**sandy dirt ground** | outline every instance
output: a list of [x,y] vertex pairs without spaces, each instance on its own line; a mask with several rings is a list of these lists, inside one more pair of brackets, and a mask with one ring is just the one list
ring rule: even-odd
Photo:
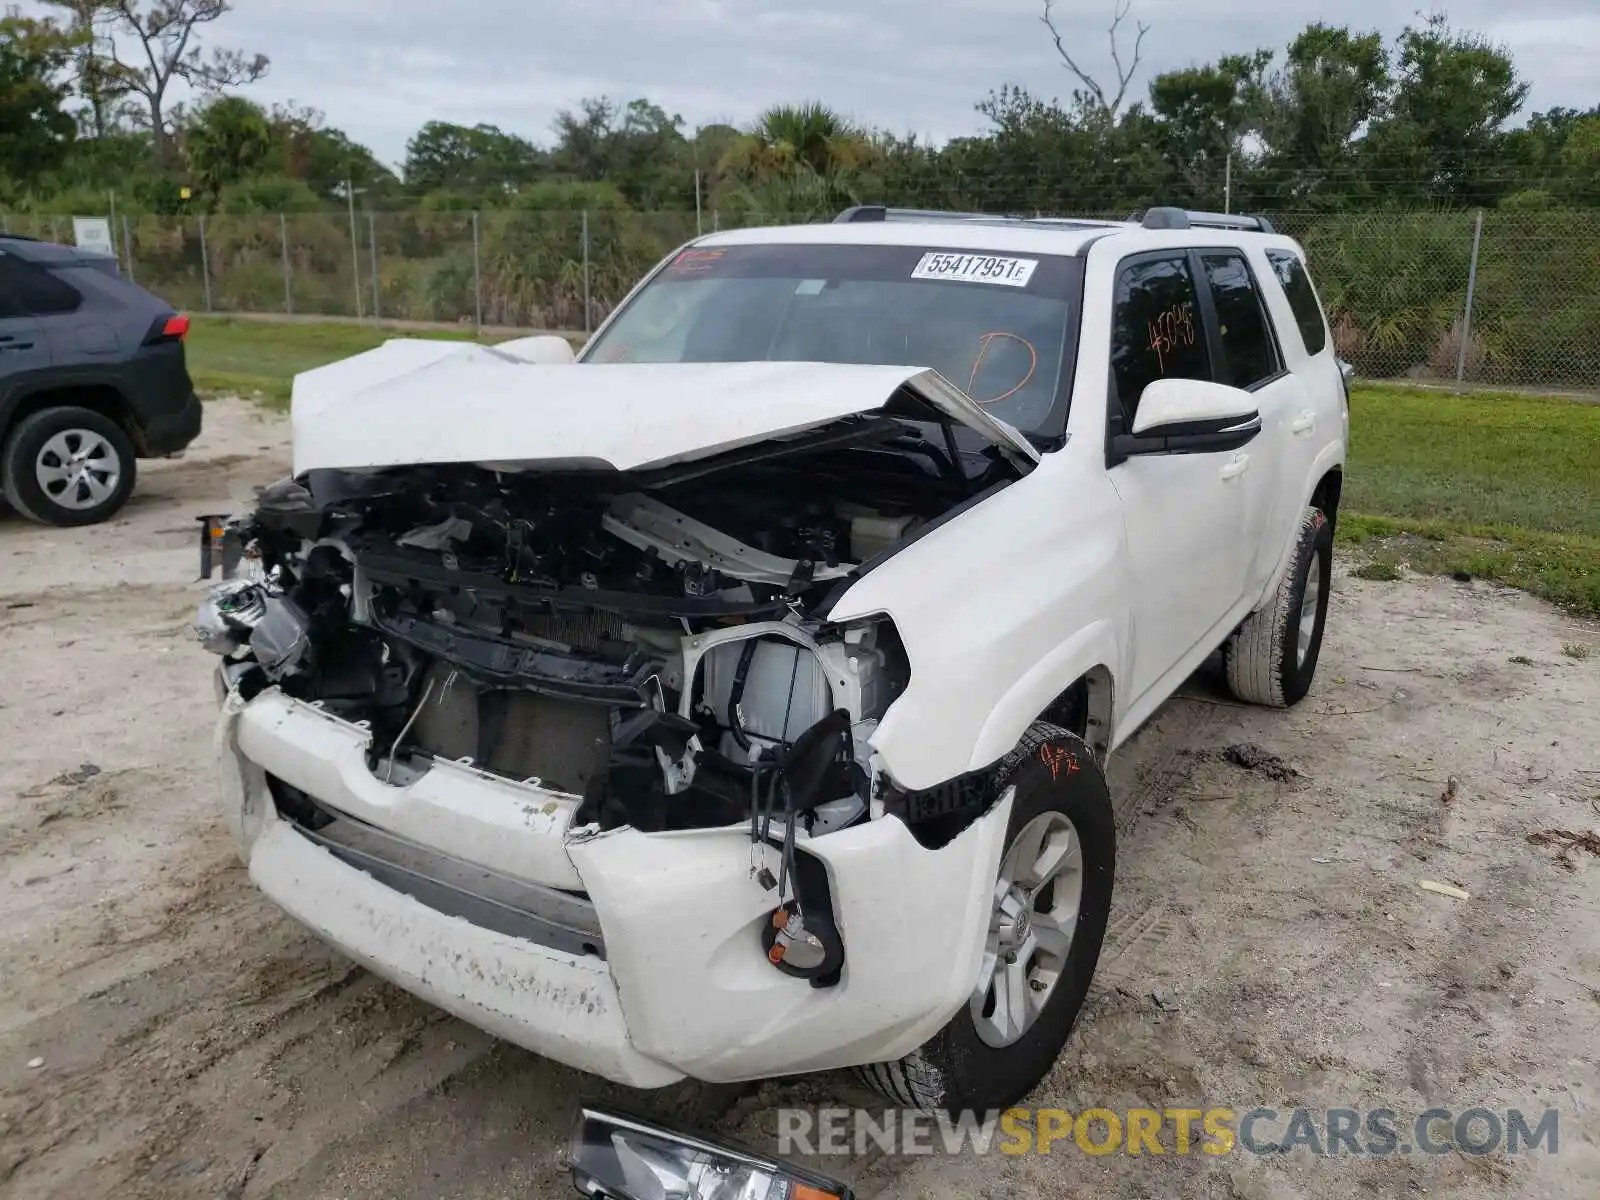
[[[1600,631],[1508,590],[1431,578],[1368,584],[1339,573],[1318,685],[1290,714],[1232,706],[1202,672],[1116,759],[1112,773],[1123,829],[1112,935],[1079,1030],[1031,1103],[1067,1107],[1390,1107],[1405,1119],[1431,1106],[1561,1111],[1559,1154],[1364,1158],[1087,1155],[1060,1145],[1049,1155],[828,1159],[866,1197],[1120,1198],[1591,1197],[1600,1192],[1600,859],[1528,842],[1530,833],[1600,828]],[[17,1197],[556,1197],[569,1193],[561,1159],[576,1097],[621,1100],[772,1149],[779,1106],[872,1103],[847,1076],[629,1095],[494,1040],[356,969],[289,921],[252,890],[213,811],[211,658],[190,641],[197,513],[232,508],[286,465],[286,425],[235,402],[208,404],[206,433],[185,459],[147,465],[134,500],[115,523],[79,532],[50,531],[0,513],[0,1194]],[[1222,748],[1248,740],[1281,757],[1296,774],[1276,779],[1225,761]],[[1465,888],[1466,902],[1420,889],[1422,879]],[[1566,643],[1595,647],[1587,662],[1563,655]]]

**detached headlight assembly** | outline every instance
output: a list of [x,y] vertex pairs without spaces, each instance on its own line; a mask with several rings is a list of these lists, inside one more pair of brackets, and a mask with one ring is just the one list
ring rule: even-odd
[[194,628],[198,639],[207,650],[224,657],[232,655],[249,642],[254,627],[265,613],[266,591],[262,586],[253,582],[236,580],[213,587],[208,596],[197,608]]
[[854,1200],[850,1189],[838,1181],[735,1147],[720,1145],[629,1117],[586,1108],[580,1111],[569,1151],[573,1182],[579,1193],[594,1200]]
[[309,640],[310,619],[295,603],[283,597],[267,596],[263,613],[254,625],[249,642],[252,653],[270,678],[276,680],[294,670],[303,656]]

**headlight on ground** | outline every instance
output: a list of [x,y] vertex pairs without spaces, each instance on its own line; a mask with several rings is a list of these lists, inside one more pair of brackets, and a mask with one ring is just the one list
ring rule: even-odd
[[719,1145],[631,1118],[586,1108],[580,1111],[569,1152],[573,1183],[581,1195],[603,1200],[853,1200],[851,1190],[837,1181],[734,1147]]

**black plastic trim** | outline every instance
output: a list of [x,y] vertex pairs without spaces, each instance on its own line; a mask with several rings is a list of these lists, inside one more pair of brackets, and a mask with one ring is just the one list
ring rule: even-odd
[[611,664],[476,636],[412,616],[387,617],[374,613],[371,620],[376,629],[409,643],[472,674],[509,687],[558,698],[604,704],[619,707],[646,707],[644,683],[662,667],[656,660],[640,660],[632,664]]
[[[375,882],[408,896],[434,911],[466,920],[473,925],[575,955],[606,959],[604,939],[595,920],[589,928],[575,927],[541,916],[505,899],[435,878],[344,842],[339,835],[351,819],[341,817],[319,831],[291,821],[291,827],[304,838],[322,848],[347,865],[370,876]],[[484,891],[508,885],[530,891],[533,887],[463,863],[457,868],[480,875]],[[569,908],[587,902],[567,898]]]
[[566,587],[557,588],[508,583],[494,575],[448,569],[420,552],[415,558],[402,553],[358,549],[353,552],[357,564],[375,582],[403,584],[419,581],[439,586],[504,595],[531,604],[541,604],[570,609],[603,609],[624,614],[673,617],[703,617],[773,615],[786,610],[782,601],[732,602],[711,597],[661,596]]
[[[1262,433],[1261,421],[1257,420],[1223,429],[1206,431],[1191,428],[1202,424],[1197,422],[1183,427],[1188,432],[1147,434],[1122,434],[1112,438],[1112,450],[1120,462],[1128,457],[1161,454],[1217,453],[1240,448]],[[1162,429],[1175,429],[1179,426],[1169,426]]]

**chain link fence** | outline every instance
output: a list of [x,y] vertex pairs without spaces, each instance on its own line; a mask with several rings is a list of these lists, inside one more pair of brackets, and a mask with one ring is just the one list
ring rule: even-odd
[[[112,229],[127,274],[180,309],[194,312],[298,314],[578,331],[590,331],[660,257],[697,234],[732,224],[721,213],[597,211],[368,211],[201,217],[118,216]],[[1275,226],[1304,245],[1342,356],[1365,378],[1456,382],[1519,388],[1600,389],[1600,225],[1589,212],[1491,210],[1486,212],[1272,213]],[[14,232],[58,240],[71,239],[71,217],[22,215],[4,222]]]

